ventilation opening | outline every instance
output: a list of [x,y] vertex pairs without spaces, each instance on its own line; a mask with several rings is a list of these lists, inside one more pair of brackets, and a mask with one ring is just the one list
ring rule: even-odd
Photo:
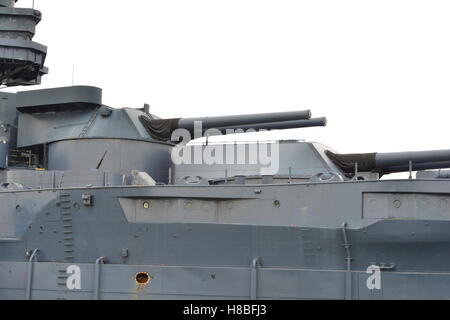
[[147,285],[150,281],[150,277],[148,273],[146,272],[140,272],[135,275],[135,280],[138,285]]

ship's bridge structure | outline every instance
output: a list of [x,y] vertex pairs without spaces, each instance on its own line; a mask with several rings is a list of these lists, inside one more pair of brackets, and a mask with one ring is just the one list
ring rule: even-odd
[[35,34],[36,25],[41,21],[42,16],[40,11],[30,8],[16,8],[15,4],[17,0],[0,0],[0,85],[6,86],[31,85],[35,85],[40,84],[42,75],[47,74],[48,70],[44,65],[47,53],[47,47],[32,40]]

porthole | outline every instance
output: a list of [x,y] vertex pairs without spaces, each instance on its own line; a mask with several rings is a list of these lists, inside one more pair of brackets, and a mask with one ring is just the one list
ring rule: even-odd
[[135,275],[135,282],[139,285],[141,286],[149,284],[151,278],[147,272],[140,272]]

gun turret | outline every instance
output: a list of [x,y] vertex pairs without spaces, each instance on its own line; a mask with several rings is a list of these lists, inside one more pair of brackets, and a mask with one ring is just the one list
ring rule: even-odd
[[209,129],[216,129],[226,135],[229,131],[238,129],[247,130],[251,129],[258,130],[262,130],[299,128],[319,126],[326,126],[326,118],[317,118],[311,119],[311,113],[309,109],[304,111],[285,112],[239,115],[212,117],[188,118],[166,119],[152,119],[143,115],[138,117],[151,136],[159,140],[166,141],[170,140],[173,131],[177,129],[184,129],[188,131],[192,134],[201,127],[202,134]]
[[342,171],[348,174],[352,174],[356,171],[375,172],[382,174],[412,171],[432,169],[439,169],[450,168],[450,150],[415,151],[411,152],[374,153],[352,154],[337,154],[327,150],[326,154]]

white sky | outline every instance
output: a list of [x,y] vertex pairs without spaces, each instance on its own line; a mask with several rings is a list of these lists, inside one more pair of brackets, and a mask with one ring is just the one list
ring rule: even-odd
[[[34,40],[50,47],[46,63],[51,73],[44,78],[42,87],[72,85],[72,64],[75,64],[75,83],[103,87],[104,103],[114,107],[142,107],[144,102],[150,103],[152,113],[165,118],[221,115],[311,109],[314,117],[327,116],[329,125],[324,128],[299,129],[270,133],[269,138],[281,137],[320,141],[341,152],[399,151],[449,148],[450,96],[450,1],[379,0],[375,1],[317,0],[312,1],[192,0],[35,0],[35,7],[44,14]],[[16,6],[31,7],[31,0],[20,0]]]

